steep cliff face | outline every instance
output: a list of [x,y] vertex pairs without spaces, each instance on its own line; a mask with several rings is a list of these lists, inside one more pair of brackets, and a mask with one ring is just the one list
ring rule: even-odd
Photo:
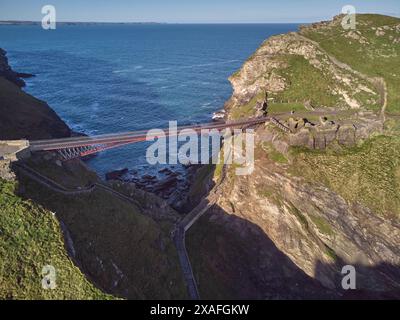
[[[260,94],[267,94],[269,104],[286,104],[293,105],[298,103],[303,104],[304,109],[307,110],[307,102],[311,108],[324,107],[332,107],[340,110],[365,108],[370,109],[378,108],[379,97],[374,86],[360,74],[355,72],[341,64],[320,47],[317,43],[297,33],[290,33],[273,37],[264,42],[261,46],[245,63],[241,69],[230,78],[234,92],[232,97],[226,106],[233,111],[229,116],[233,117],[250,102]],[[248,116],[256,110],[248,108]]]
[[239,218],[261,228],[265,235],[301,269],[308,275],[318,280],[327,288],[340,288],[340,270],[346,264],[356,265],[359,272],[359,289],[395,291],[399,289],[400,270],[396,266],[400,265],[400,253],[397,245],[400,239],[400,225],[397,217],[383,217],[358,201],[347,201],[341,196],[324,185],[322,181],[317,180],[310,182],[291,174],[291,165],[278,163],[268,158],[270,153],[259,150],[255,170],[252,175],[241,177],[235,176],[234,172],[230,172],[223,183],[224,193],[217,205],[226,215],[221,217],[217,214],[211,213],[209,219],[221,219],[227,228],[235,227],[235,222]]
[[71,131],[65,123],[60,118],[46,103],[35,98],[20,89],[25,83],[19,77],[27,75],[15,72],[9,67],[5,52],[1,49],[0,54],[0,140],[9,140],[25,138],[34,140],[37,139],[56,138],[67,137],[71,135]]
[[[392,80],[398,66],[379,70],[391,70],[388,81],[385,72],[369,72],[358,63],[342,62],[329,49],[329,40],[325,39],[323,48],[312,34],[330,31],[340,25],[340,16],[332,21],[303,28],[300,32],[277,36],[267,40],[231,79],[234,91],[232,98],[226,103],[229,118],[234,119],[269,113],[282,125],[270,124],[257,128],[255,170],[250,176],[237,176],[229,165],[220,187],[221,195],[217,203],[190,232],[188,241],[202,297],[215,297],[222,293],[237,298],[256,297],[260,298],[288,296],[298,298],[311,297],[315,294],[330,297],[345,297],[350,294],[341,289],[342,267],[348,264],[355,266],[357,273],[357,290],[351,294],[361,297],[400,297],[400,251],[398,245],[400,238],[400,143],[398,121],[386,114],[387,100],[392,98],[385,84]],[[365,52],[370,52],[371,46],[376,57],[387,49],[388,43],[376,40],[377,34],[371,28],[395,31],[400,20],[381,16],[359,16],[360,29],[351,60],[363,60]],[[340,31],[334,44],[346,39],[349,48],[355,40],[350,31]],[[391,41],[390,50],[400,64],[400,47]],[[367,51],[360,50],[360,38],[371,44]],[[247,259],[241,260],[232,252],[242,252]],[[323,286],[318,288],[313,280]],[[282,253],[289,261],[282,260]]]

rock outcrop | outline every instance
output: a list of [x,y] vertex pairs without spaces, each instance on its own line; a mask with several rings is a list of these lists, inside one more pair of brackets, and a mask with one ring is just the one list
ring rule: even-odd
[[106,173],[105,177],[106,179],[107,180],[122,180],[123,176],[129,172],[130,171],[126,168],[120,170],[116,170]]
[[24,75],[16,72],[12,71],[5,56],[5,52],[3,49],[0,53],[0,140],[15,140],[23,138],[28,140],[69,137],[71,134],[71,130],[51,108],[46,103],[35,98],[21,90],[23,84],[19,78]]
[[26,73],[21,73],[13,71],[11,67],[9,66],[7,57],[6,56],[6,51],[0,48],[0,76],[1,76],[20,87],[24,87],[25,85],[25,81],[21,78],[29,78],[34,76],[34,75]]
[[[374,105],[377,101],[378,96],[375,88],[361,77],[340,65],[314,42],[296,33],[291,33],[272,37],[263,43],[260,47],[244,64],[240,70],[229,78],[234,91],[232,97],[226,104],[226,110],[237,109],[249,103],[254,99],[258,100],[258,96],[267,94],[271,102],[281,102],[279,95],[289,88],[291,84],[282,71],[291,67],[290,59],[301,57],[307,66],[331,81],[331,86],[327,88],[325,94],[333,96],[331,106],[340,109],[359,109],[362,103],[356,95],[360,93],[368,95],[369,104]],[[307,93],[303,92],[304,98],[292,101],[288,98],[284,98],[284,102],[309,103]],[[230,112],[230,118],[235,113]],[[252,113],[256,115],[256,110]]]
[[[279,125],[272,123],[261,132],[260,140],[267,142],[271,142],[281,153],[287,153],[290,147],[305,147],[315,150],[324,150],[335,143],[341,146],[346,146],[350,147],[368,139],[372,134],[382,133],[382,121],[378,116],[371,114],[361,113],[352,118],[337,122],[329,120],[329,118],[323,117],[318,121],[311,122],[306,118],[299,118],[291,117],[285,121],[279,122]],[[284,135],[280,134],[283,132],[287,134]]]
[[0,179],[2,179],[8,181],[14,181],[15,179],[15,175],[11,168],[11,161],[9,160],[1,160],[0,158]]

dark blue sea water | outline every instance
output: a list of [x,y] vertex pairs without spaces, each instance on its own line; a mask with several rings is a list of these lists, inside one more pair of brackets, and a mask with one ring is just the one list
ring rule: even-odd
[[[90,135],[153,128],[166,127],[169,120],[177,120],[179,124],[186,124],[210,121],[213,112],[220,109],[231,94],[232,90],[228,79],[268,36],[297,30],[298,25],[293,24],[235,25],[145,25],[84,25],[58,26],[57,30],[45,31],[39,26],[0,26],[0,46],[8,51],[10,63],[16,71],[32,73],[37,76],[27,81],[26,91],[47,102],[73,129]],[[145,152],[146,144],[139,144],[105,152],[88,163],[100,173],[120,168],[142,168],[146,166]]]

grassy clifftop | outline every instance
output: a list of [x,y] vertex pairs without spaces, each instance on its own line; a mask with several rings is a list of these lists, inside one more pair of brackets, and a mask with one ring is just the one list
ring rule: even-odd
[[400,113],[400,93],[398,89],[400,82],[400,19],[398,18],[380,15],[364,14],[366,15],[357,15],[357,25],[355,30],[344,30],[341,25],[341,18],[339,17],[330,23],[324,24],[317,24],[313,26],[302,29],[301,34],[317,42],[322,48],[342,62],[346,63],[356,70],[372,77],[382,77],[386,80],[388,88],[388,103],[387,112]]
[[[64,245],[63,237],[59,223],[52,213],[29,201],[23,200],[14,194],[16,183],[0,180],[0,299],[109,299],[113,297],[103,293],[91,284],[69,258]],[[58,286],[54,289],[42,289],[42,268],[47,265],[54,266],[56,273],[55,283]]]
[[262,44],[258,49],[230,79],[233,85],[234,93],[227,106],[231,118],[249,117],[257,114],[257,110],[266,96],[271,114],[291,110],[302,111],[316,109],[333,109],[338,111],[351,110],[369,110],[379,113],[383,108],[389,113],[400,113],[400,96],[398,89],[400,82],[400,19],[391,17],[376,15],[357,15],[357,25],[355,30],[345,30],[341,25],[342,17],[337,17],[332,21],[301,27],[300,31],[271,37]]

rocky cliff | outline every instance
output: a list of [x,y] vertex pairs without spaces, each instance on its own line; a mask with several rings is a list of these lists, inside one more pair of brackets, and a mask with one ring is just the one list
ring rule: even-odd
[[26,139],[39,139],[67,137],[71,135],[71,131],[68,127],[52,109],[46,103],[35,98],[21,90],[24,85],[24,81],[20,78],[30,76],[27,74],[19,73],[12,70],[8,63],[4,50],[0,49],[0,140],[9,140],[25,138]]
[[[400,19],[382,16],[358,15],[357,32],[340,29],[341,16],[332,21],[301,28],[300,32],[272,37],[263,43],[260,47],[231,78],[234,93],[226,105],[228,118],[234,119],[267,114],[274,117],[275,121],[257,129],[255,171],[249,176],[237,176],[231,166],[223,168],[226,172],[219,186],[221,194],[218,202],[189,233],[188,242],[201,295],[205,298],[247,298],[364,297],[399,297],[400,287],[400,197],[400,135],[397,117],[388,116],[386,108],[398,96],[389,89],[395,77],[399,87],[400,46],[392,40],[400,36]],[[357,273],[357,291],[344,291],[341,286],[342,267],[348,264],[355,266]],[[378,70],[365,66],[365,59],[381,59],[382,67]],[[345,50],[350,56],[342,62],[341,50]],[[386,30],[387,41],[382,41],[382,33],[375,30]],[[216,175],[214,179],[221,179],[221,175]]]
[[8,59],[6,55],[6,51],[0,48],[0,76],[5,77],[6,79],[20,87],[24,87],[26,85],[23,79],[21,78],[29,78],[34,76],[35,75],[24,73],[15,72],[10,66],[8,62]]

